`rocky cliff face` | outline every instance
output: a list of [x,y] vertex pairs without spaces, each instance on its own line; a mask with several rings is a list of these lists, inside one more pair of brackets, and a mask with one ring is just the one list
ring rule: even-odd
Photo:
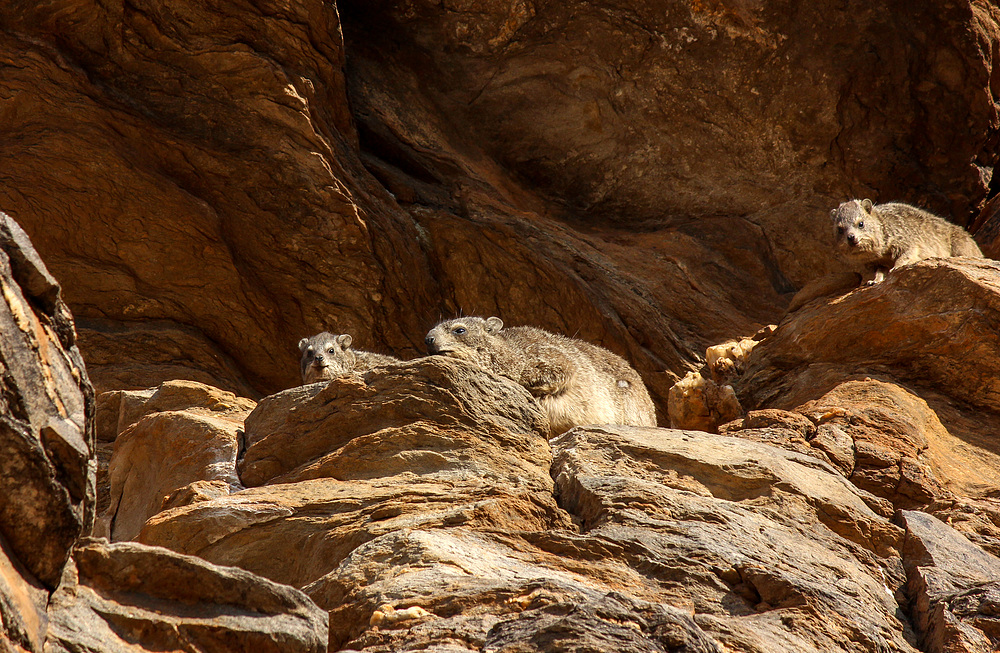
[[907,5],[654,2],[635,7],[498,0],[478,4],[262,2],[237,9],[227,3],[95,3],[61,0],[44,4],[8,3],[0,12],[3,34],[3,209],[20,221],[65,289],[97,389],[144,388],[180,376],[256,397],[295,383],[295,341],[324,329],[352,333],[358,346],[410,357],[422,351],[422,334],[443,315],[492,314],[597,341],[632,360],[665,408],[666,390],[710,345],[777,319],[788,292],[831,267],[825,213],[850,195],[918,202],[961,224],[996,222],[978,214],[988,193],[996,151],[996,8],[985,2]]
[[[738,2],[546,3],[527,0],[464,2],[100,2],[58,0],[0,6],[0,211],[0,364],[0,651],[10,651],[789,651],[993,651],[1000,648],[1000,448],[993,437],[1000,426],[1000,265],[990,260],[926,261],[892,273],[883,284],[800,300],[784,315],[796,289],[843,268],[833,255],[826,211],[849,196],[916,202],[972,229],[988,257],[1000,254],[997,160],[1000,9],[988,2],[894,4]],[[704,430],[583,426],[548,440],[546,416],[525,389],[457,360],[421,357],[424,334],[439,318],[462,314],[496,315],[602,344],[631,361],[649,386],[663,426],[690,416]],[[322,330],[352,333],[356,347],[395,354],[405,361],[317,385],[298,386],[296,341]],[[678,378],[700,379],[707,346],[756,333],[752,350],[718,378],[725,394],[670,393]]]

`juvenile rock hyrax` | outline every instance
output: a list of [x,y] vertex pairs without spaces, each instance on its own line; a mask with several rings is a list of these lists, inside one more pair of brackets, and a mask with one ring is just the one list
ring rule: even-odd
[[868,199],[847,201],[831,211],[839,249],[851,260],[863,266],[876,276],[868,284],[881,283],[887,271],[928,258],[962,256],[982,258],[982,253],[972,237],[962,228],[924,210],[904,203],[890,203],[875,205]]
[[467,317],[443,321],[428,332],[425,340],[429,353],[444,355],[468,361],[520,384],[539,400],[549,419],[552,436],[578,425],[605,424],[656,426],[655,408],[644,384],[637,372],[623,359],[602,347],[535,328],[524,326],[504,329],[500,318]]
[[399,362],[396,358],[381,354],[351,349],[352,336],[348,334],[337,335],[327,332],[322,332],[310,338],[304,338],[298,343],[302,358],[300,363],[303,385],[329,379],[348,373],[366,371],[377,366]]

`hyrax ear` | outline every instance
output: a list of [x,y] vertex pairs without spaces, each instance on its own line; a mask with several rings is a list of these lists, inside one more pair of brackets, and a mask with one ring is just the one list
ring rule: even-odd
[[863,210],[870,213],[873,207],[873,203],[871,200],[866,198],[861,201],[861,206]]
[[308,338],[303,338],[299,341],[298,346],[300,350],[301,351],[303,351],[307,348],[309,340]]
[[340,345],[342,349],[346,349],[351,346],[352,340],[352,336],[349,334],[342,334],[337,337],[336,341]]
[[503,328],[503,323],[501,319],[494,316],[490,317],[486,320],[486,327],[488,333],[495,333],[499,331]]

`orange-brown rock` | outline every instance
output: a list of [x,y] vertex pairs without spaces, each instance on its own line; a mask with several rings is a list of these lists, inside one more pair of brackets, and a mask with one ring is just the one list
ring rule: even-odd
[[[227,2],[20,0],[0,5],[0,207],[24,223],[63,290],[16,231],[0,229],[0,364],[0,650],[322,650],[323,627],[302,595],[250,576],[131,544],[79,543],[93,520],[95,450],[121,449],[121,529],[301,586],[335,614],[330,644],[366,650],[484,650],[895,651],[997,649],[994,582],[961,567],[996,550],[1000,400],[995,262],[932,261],[895,272],[881,285],[826,299],[835,283],[813,285],[770,338],[759,342],[734,386],[746,415],[720,435],[666,430],[578,429],[548,444],[534,403],[492,379],[414,362],[400,372],[278,394],[247,426],[244,491],[233,483],[241,438],[233,428],[206,439],[207,425],[247,412],[211,409],[214,391],[182,391],[166,382],[185,378],[254,399],[297,385],[296,340],[317,331],[351,332],[359,347],[413,358],[429,325],[454,314],[489,314],[596,342],[623,356],[641,373],[665,419],[670,386],[703,363],[702,352],[778,319],[795,289],[818,277],[841,280],[825,214],[853,195],[919,204],[975,229],[986,253],[998,251],[997,191],[999,9],[981,0],[896,4],[733,2],[564,3],[484,2]],[[894,507],[922,506],[971,536],[967,543],[904,512],[901,529],[885,520]],[[170,442],[193,442],[187,453],[138,432],[171,420]],[[104,398],[96,415],[79,351]]]
[[732,386],[728,384],[720,384],[698,372],[688,372],[685,376],[674,384],[668,392],[668,409],[671,428],[698,430],[713,432],[717,432],[720,425],[727,423],[739,417],[743,411]]
[[183,556],[164,549],[132,543],[109,544],[106,540],[85,539],[74,549],[72,559],[49,607],[49,634],[45,649],[54,653],[181,650],[202,653],[213,651],[251,651],[265,653],[319,653],[327,651],[327,615],[302,593],[290,587],[272,583],[243,570],[216,566],[194,557]]
[[569,519],[558,510],[550,494],[473,478],[428,478],[405,474],[382,479],[342,481],[325,478],[251,488],[222,497],[167,510],[149,518],[136,540],[199,556],[216,564],[238,566],[275,581],[302,588],[335,569],[357,546],[386,533],[420,528],[425,529],[461,527],[500,532],[568,527]]
[[[686,646],[684,650],[717,651],[727,646],[752,651],[796,650],[807,638],[819,650],[913,650],[896,630],[895,603],[883,586],[899,587],[903,581],[897,557],[903,533],[887,521],[888,505],[849,484],[831,468],[808,458],[759,444],[704,433],[619,427],[578,428],[553,440],[556,458],[553,468],[561,504],[579,518],[583,531],[484,532],[464,527],[449,529],[406,528],[386,533],[359,546],[336,569],[305,588],[320,605],[331,605],[331,647],[383,651],[449,644],[472,650],[550,650],[557,645],[603,651],[611,640],[622,650],[657,650],[656,646]],[[419,615],[393,624],[372,617],[387,607]],[[810,618],[812,612],[844,614],[845,630]],[[864,616],[845,618],[863,605]]]
[[[330,572],[356,547],[383,534],[410,528],[464,527],[504,531],[535,530],[569,526],[568,518],[554,504],[549,466],[551,455],[546,439],[547,421],[534,399],[521,386],[464,362],[442,357],[430,357],[331,381],[297,387],[263,399],[246,421],[246,451],[239,465],[242,480],[251,488],[150,514],[137,539],[224,564],[240,566],[277,581],[303,587]],[[132,495],[145,496],[145,490],[122,489],[123,503]],[[293,556],[275,556],[275,550],[287,548],[303,553]],[[139,464],[130,471],[138,478],[150,474]]]
[[880,286],[859,288],[843,296],[814,301],[786,317],[771,336],[754,348],[745,373],[733,382],[740,399],[751,409],[749,414],[801,415],[812,424],[800,438],[788,437],[781,419],[761,430],[746,427],[747,419],[723,426],[725,432],[807,453],[810,448],[837,467],[849,480],[902,508],[922,508],[946,520],[989,551],[1000,551],[1000,533],[994,495],[1000,483],[1000,448],[990,434],[1000,427],[996,364],[1000,348],[994,323],[1000,318],[1000,294],[996,281],[1000,266],[991,260],[933,260],[896,270]]
[[872,287],[864,287],[830,301],[813,303],[788,316],[771,336],[755,347],[746,370],[735,385],[741,401],[750,409],[766,406],[789,409],[817,398],[853,374],[888,374],[906,384],[925,387],[993,412],[1000,412],[1000,334],[994,326],[1000,315],[1000,290],[996,283],[1000,263],[984,259],[939,259],[926,261],[894,271],[884,282]]
[[902,511],[899,516],[901,524],[906,530],[904,554],[907,578],[906,590],[910,598],[911,610],[922,650],[961,653],[975,653],[995,651],[1000,640],[1000,622],[996,615],[995,602],[1000,593],[1000,558],[987,554],[940,521],[922,512]]
[[461,475],[470,474],[541,488],[549,488],[547,432],[549,423],[536,402],[521,386],[465,362],[443,357],[427,357],[403,364],[320,383],[297,387],[265,398],[246,419],[246,452],[239,463],[240,477],[246,486],[327,477],[343,480],[373,478],[405,473],[424,475],[454,470]]
[[160,511],[168,497],[172,505],[182,501],[194,501],[200,496],[198,490],[179,496],[173,495],[191,484],[220,483],[226,488],[241,487],[234,470],[242,422],[255,405],[254,401],[193,381],[177,380],[163,383],[159,387],[138,391],[109,391],[98,396],[98,518],[97,534],[117,540],[131,539],[148,517]]
[[[225,569],[162,549],[135,545],[109,545],[105,540],[86,539],[94,524],[98,410],[76,342],[73,320],[61,297],[61,291],[18,226],[4,214],[0,215],[0,387],[0,651],[16,653],[104,653],[181,650],[197,653],[232,651],[326,651],[328,616],[300,592],[237,569]],[[117,431],[112,415],[121,407],[121,396],[103,402],[102,432]],[[160,408],[177,406],[178,391],[160,389],[148,402]],[[205,388],[197,402],[208,412],[219,407],[206,399],[214,395]],[[161,466],[173,465],[178,446],[160,453]],[[228,462],[228,476],[235,478],[234,459]],[[191,386],[180,394],[198,396]]]
[[161,511],[165,501],[176,491],[197,481],[221,481],[234,490],[243,489],[235,470],[241,424],[232,420],[195,414],[185,411],[163,411],[145,416],[122,433],[115,442],[115,448],[109,464],[109,490],[110,504],[100,520],[104,529],[97,531],[115,541],[134,539],[148,518]]
[[[94,517],[95,467],[93,463],[95,400],[77,345],[72,317],[63,301],[60,287],[42,262],[24,232],[10,217],[0,212],[0,358],[0,515],[0,537],[8,587],[17,592],[19,608],[30,605],[39,585],[51,590],[59,581],[63,567],[77,538],[92,526]],[[0,600],[0,623],[25,621],[25,628],[11,636],[14,642],[28,649],[37,639],[38,618],[29,611],[19,616],[17,607],[8,617],[7,604]]]

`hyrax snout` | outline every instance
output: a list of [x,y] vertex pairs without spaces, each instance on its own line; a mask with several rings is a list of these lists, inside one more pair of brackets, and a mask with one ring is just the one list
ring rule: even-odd
[[920,208],[902,203],[873,204],[869,199],[845,201],[830,213],[839,250],[849,260],[875,276],[868,284],[881,282],[888,271],[928,258],[961,256],[983,257],[979,247],[964,229]]
[[300,367],[303,384],[314,383],[319,381],[332,379],[345,374],[363,372],[378,366],[399,362],[398,359],[381,354],[351,349],[353,339],[350,334],[334,334],[327,332],[322,332],[314,336],[300,340],[299,347],[301,354]]

